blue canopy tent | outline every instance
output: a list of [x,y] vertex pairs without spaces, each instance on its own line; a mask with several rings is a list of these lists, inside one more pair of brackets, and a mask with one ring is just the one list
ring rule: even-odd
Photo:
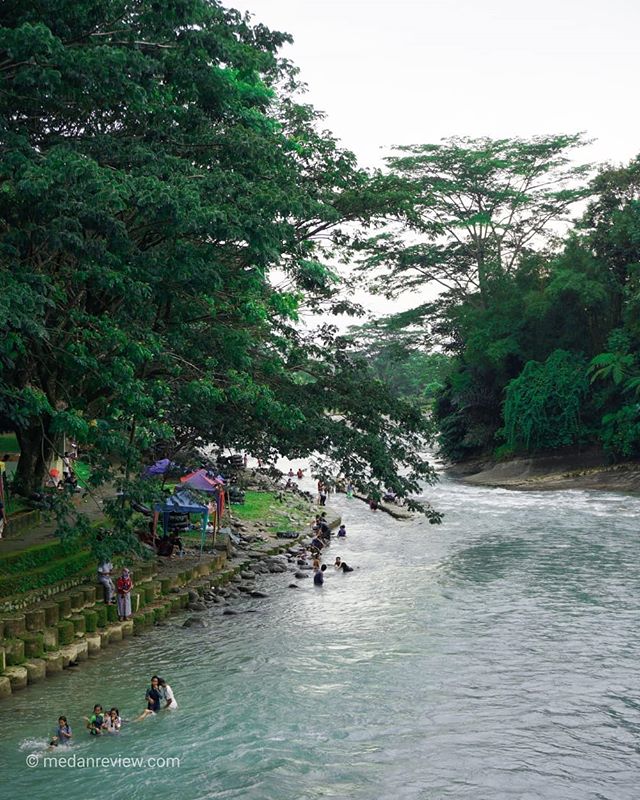
[[208,521],[208,507],[194,499],[187,491],[180,490],[162,502],[154,505],[154,511],[163,516],[163,528],[165,535],[168,533],[168,526],[169,516],[171,513],[192,514],[203,514],[203,519],[201,537],[200,554],[202,554]]

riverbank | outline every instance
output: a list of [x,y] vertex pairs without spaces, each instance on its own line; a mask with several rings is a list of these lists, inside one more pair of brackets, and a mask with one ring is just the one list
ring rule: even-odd
[[631,493],[640,493],[640,462],[628,462],[610,465],[603,463],[602,454],[594,452],[548,455],[532,458],[522,458],[501,462],[481,460],[446,466],[443,470],[456,480],[464,483],[482,486],[506,488],[517,490],[564,490],[568,489],[585,490],[591,489]]
[[[0,615],[0,699],[96,657],[104,658],[110,645],[131,636],[143,634],[153,627],[162,624],[169,615],[186,611],[197,614],[213,604],[220,604],[221,613],[235,613],[229,608],[235,598],[252,593],[251,582],[259,572],[285,572],[289,565],[275,560],[294,543],[309,536],[309,525],[316,508],[298,495],[284,494],[278,504],[278,518],[287,520],[289,529],[298,534],[295,538],[281,539],[276,533],[283,527],[264,519],[243,519],[237,509],[232,510],[217,549],[200,555],[194,547],[186,557],[131,562],[134,585],[132,596],[132,618],[123,622],[118,621],[115,606],[106,606],[99,598],[100,593],[93,581],[93,571],[69,585],[54,586],[40,596],[17,596],[10,610]],[[332,527],[339,525],[340,517],[328,509],[329,522]]]

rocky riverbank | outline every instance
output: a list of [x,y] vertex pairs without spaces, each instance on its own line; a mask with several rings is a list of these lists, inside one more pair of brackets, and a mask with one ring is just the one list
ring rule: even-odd
[[[284,496],[283,509],[291,512],[292,529],[300,534],[296,539],[282,539],[262,521],[243,521],[233,518],[220,541],[225,550],[199,554],[193,551],[184,558],[161,559],[133,564],[132,619],[119,623],[115,606],[107,606],[101,601],[95,584],[87,578],[84,583],[57,592],[49,590],[45,596],[17,606],[0,618],[0,698],[73,667],[93,657],[105,658],[114,644],[132,635],[142,635],[154,625],[161,625],[170,614],[188,611],[194,615],[219,605],[221,614],[235,614],[234,601],[244,596],[267,597],[252,584],[258,574],[269,572],[295,572],[298,579],[308,576],[296,566],[290,551],[293,543],[310,537],[310,529],[305,526],[313,517],[315,507],[296,496]],[[328,521],[332,528],[339,524],[340,517],[327,509]],[[189,625],[200,624],[198,616],[191,616]]]
[[504,462],[477,461],[445,466],[445,471],[457,480],[472,484],[522,490],[538,490],[592,489],[630,493],[640,492],[640,462],[628,462],[611,465],[604,464],[601,452],[571,453],[562,453],[532,458],[513,459]]

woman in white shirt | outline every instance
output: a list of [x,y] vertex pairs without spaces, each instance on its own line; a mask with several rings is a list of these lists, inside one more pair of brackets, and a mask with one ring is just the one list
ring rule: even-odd
[[164,698],[166,702],[165,708],[171,710],[176,710],[178,706],[170,686],[164,679],[160,678],[159,681],[159,686],[162,692]]

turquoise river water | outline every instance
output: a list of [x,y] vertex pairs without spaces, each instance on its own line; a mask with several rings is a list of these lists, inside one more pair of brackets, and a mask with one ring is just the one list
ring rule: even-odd
[[[331,501],[347,523],[347,541],[331,544],[330,561],[338,554],[358,569],[347,575],[329,572],[324,588],[302,579],[298,590],[288,589],[289,575],[266,575],[259,581],[269,598],[242,601],[237,608],[258,610],[223,618],[219,608],[209,612],[211,627],[183,629],[179,616],[147,635],[113,647],[105,656],[12,697],[0,706],[0,795],[6,798],[84,800],[88,797],[196,800],[305,800],[315,798],[352,798],[356,800],[463,800],[636,800],[640,795],[640,703],[638,622],[640,609],[640,499],[618,494],[579,492],[522,493],[460,485],[444,479],[428,496],[447,515],[443,526],[431,526],[422,518],[402,523],[342,496]],[[121,735],[90,739],[80,721],[96,702],[117,706],[128,720],[142,709],[145,686],[155,671],[170,681],[180,708],[144,722],[125,724]],[[60,713],[68,715],[76,736],[73,747],[52,754],[76,757],[67,766],[44,764],[46,742]],[[83,766],[82,758],[113,758],[109,766]]]

